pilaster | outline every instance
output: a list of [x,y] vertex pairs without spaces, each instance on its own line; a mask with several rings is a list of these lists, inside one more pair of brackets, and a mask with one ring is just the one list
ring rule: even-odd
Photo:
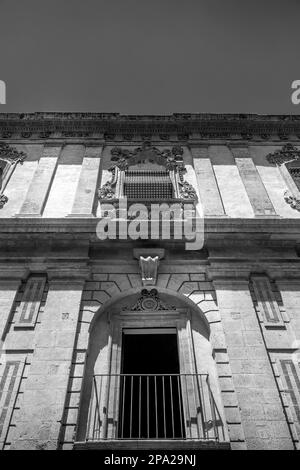
[[250,156],[249,150],[247,146],[235,145],[231,145],[230,147],[234,157],[238,169],[254,212],[255,216],[276,216],[276,212],[265,188],[260,176],[252,159]]
[[30,184],[24,201],[19,213],[17,216],[38,217],[42,215],[43,209],[47,199],[56,168],[60,152],[62,147],[61,144],[53,143],[47,143],[44,148],[43,154],[34,173],[33,178]]
[[195,144],[190,148],[193,159],[193,164],[196,175],[197,183],[197,187],[203,207],[204,216],[225,216],[224,209],[213,168],[209,157],[207,145]]
[[74,217],[85,217],[92,216],[94,212],[94,204],[97,187],[99,180],[99,174],[103,145],[86,146],[85,154],[83,160],[81,171],[76,191],[73,205],[71,213],[69,216]]

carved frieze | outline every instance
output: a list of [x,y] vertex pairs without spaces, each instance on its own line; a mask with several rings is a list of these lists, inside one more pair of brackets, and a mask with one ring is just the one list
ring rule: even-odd
[[276,116],[241,114],[204,114],[177,113],[165,116],[121,115],[117,113],[50,113],[28,113],[14,114],[6,113],[0,114],[0,137],[7,140],[13,136],[20,137],[22,133],[31,133],[42,138],[53,137],[49,134],[61,134],[65,132],[72,132],[74,137],[84,137],[85,133],[96,134],[101,134],[101,138],[112,140],[117,136],[132,135],[136,138],[148,139],[153,136],[162,140],[167,136],[177,136],[179,141],[185,141],[193,138],[193,134],[201,134],[206,138],[227,138],[238,135],[247,139],[260,135],[279,136],[284,140],[290,135],[299,136],[300,130],[300,119],[298,115]]

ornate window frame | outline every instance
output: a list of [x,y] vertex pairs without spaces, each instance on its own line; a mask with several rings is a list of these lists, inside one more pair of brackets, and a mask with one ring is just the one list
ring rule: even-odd
[[284,193],[284,198],[287,203],[294,209],[300,211],[300,191],[297,186],[286,164],[299,160],[299,168],[300,166],[300,152],[292,143],[286,143],[281,149],[267,155],[266,157],[268,162],[277,166],[283,178],[287,185],[288,189]]
[[128,168],[141,162],[147,160],[158,164],[164,166],[170,177],[174,191],[174,196],[171,202],[195,202],[197,199],[196,191],[191,184],[184,180],[185,169],[182,158],[183,150],[181,146],[173,146],[172,150],[168,149],[161,150],[152,146],[149,141],[145,141],[141,146],[132,151],[118,147],[114,147],[111,151],[113,165],[109,169],[112,175],[111,179],[98,189],[98,197],[101,203],[118,203],[119,199],[124,197],[124,183],[125,173]]

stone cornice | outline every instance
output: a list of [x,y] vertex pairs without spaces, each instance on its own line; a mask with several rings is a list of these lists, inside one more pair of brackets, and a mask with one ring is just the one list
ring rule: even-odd
[[258,136],[260,140],[264,141],[275,137],[280,140],[288,140],[292,134],[296,138],[300,138],[300,115],[212,114],[183,114],[179,113],[162,116],[122,115],[115,113],[48,113],[19,114],[15,113],[0,114],[0,139],[20,138],[25,139],[75,138],[82,139],[93,139],[98,138],[107,141],[113,141],[117,135],[121,135],[123,139],[129,141],[138,137],[144,140],[152,136],[163,141],[174,140],[174,135],[179,142],[193,140],[197,135],[200,140],[219,138],[228,139],[235,137],[247,141],[251,141],[253,137]]

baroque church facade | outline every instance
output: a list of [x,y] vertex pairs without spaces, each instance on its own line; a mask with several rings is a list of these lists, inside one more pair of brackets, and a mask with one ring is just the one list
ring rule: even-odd
[[[235,449],[299,449],[300,419],[300,116],[177,114],[166,116],[125,116],[116,114],[67,113],[0,114],[0,337],[0,449],[171,449],[176,450]],[[162,211],[153,215],[153,204],[163,204]]]

